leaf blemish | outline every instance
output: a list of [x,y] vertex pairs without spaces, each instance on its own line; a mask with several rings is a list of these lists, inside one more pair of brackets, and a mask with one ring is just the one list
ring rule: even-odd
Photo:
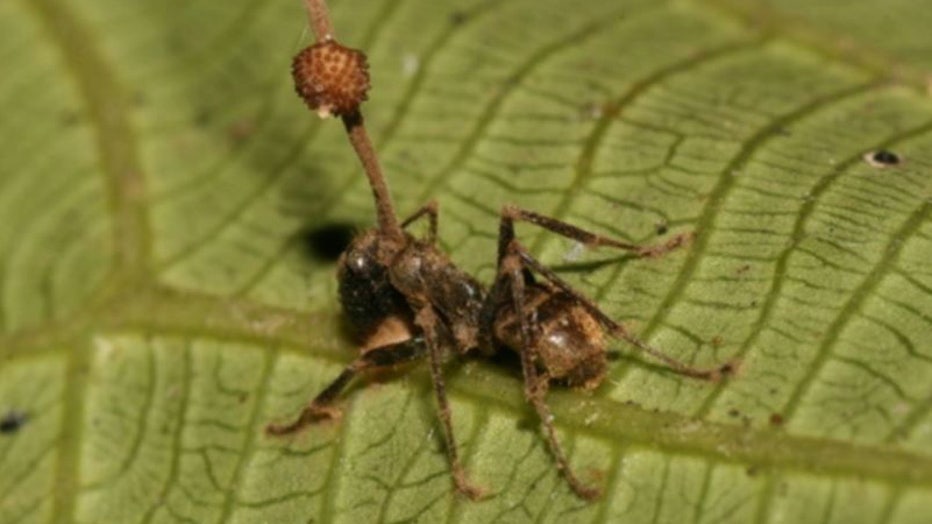
[[899,165],[902,161],[901,157],[897,154],[888,150],[882,149],[866,153],[863,157],[866,162],[873,167],[881,169]]
[[0,434],[8,435],[16,433],[25,425],[28,420],[27,414],[23,412],[14,410],[9,410],[0,420]]

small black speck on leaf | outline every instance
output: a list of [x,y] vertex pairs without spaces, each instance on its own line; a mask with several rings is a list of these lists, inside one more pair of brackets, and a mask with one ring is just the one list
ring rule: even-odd
[[357,229],[354,225],[346,223],[329,223],[323,225],[304,229],[298,233],[297,238],[302,247],[304,253],[318,260],[331,261],[336,261],[351,242]]
[[896,153],[886,150],[877,150],[865,154],[863,158],[870,165],[877,168],[884,168],[899,165],[901,162],[901,158]]
[[666,234],[669,230],[669,228],[668,224],[664,221],[662,222],[658,222],[655,226],[655,232],[658,236]]
[[194,114],[192,119],[195,126],[200,127],[207,127],[211,122],[213,115],[209,110],[205,109],[201,109]]
[[63,126],[68,127],[74,126],[81,122],[81,113],[75,110],[69,110],[62,113],[60,119]]
[[8,411],[0,420],[0,434],[12,434],[18,431],[27,421],[27,416],[25,413],[17,411]]
[[141,91],[136,91],[132,96],[132,103],[135,107],[139,108],[144,107],[147,103],[147,97],[145,93]]
[[468,14],[462,11],[453,11],[449,16],[449,20],[452,26],[457,26],[461,25],[466,22],[469,16]]

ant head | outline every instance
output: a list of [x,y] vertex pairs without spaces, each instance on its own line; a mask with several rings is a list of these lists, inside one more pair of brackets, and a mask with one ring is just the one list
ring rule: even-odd
[[371,281],[385,280],[387,273],[387,263],[382,261],[380,254],[381,240],[376,230],[369,230],[358,236],[353,240],[342,254],[339,260],[339,273],[338,277],[341,281],[346,278],[357,279],[365,279]]
[[363,337],[369,336],[386,318],[393,315],[410,316],[410,310],[404,298],[391,284],[389,279],[388,266],[393,257],[393,248],[388,240],[376,230],[369,230],[355,238],[340,258],[338,265],[338,276],[340,300],[347,319],[358,334]]

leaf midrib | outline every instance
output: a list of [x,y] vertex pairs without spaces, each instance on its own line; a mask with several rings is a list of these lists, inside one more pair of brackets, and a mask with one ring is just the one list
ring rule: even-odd
[[[902,449],[895,445],[845,442],[841,440],[788,434],[778,428],[722,424],[676,413],[650,410],[631,404],[565,390],[554,390],[549,399],[561,427],[596,437],[678,453],[705,457],[718,461],[842,476],[851,475],[898,484],[932,485],[932,457]],[[344,363],[353,350],[345,344],[306,347],[306,327],[309,314],[270,307],[244,300],[234,301],[164,290],[151,292],[146,300],[147,307],[124,308],[125,302],[110,312],[112,320],[103,323],[95,333],[99,336],[130,331],[156,332],[167,336],[194,335],[215,339],[254,340],[266,352],[290,353]],[[468,362],[454,370],[450,377],[450,394],[455,399],[466,400],[519,416],[527,410],[517,378],[501,368],[482,362]],[[244,321],[241,311],[250,311],[248,319],[278,319],[281,328],[274,333],[258,334],[250,321]],[[186,311],[192,301],[215,314],[196,318],[172,311]],[[9,361],[29,360],[42,357],[55,350],[47,350],[12,354]],[[421,369],[410,387],[420,388],[428,379]],[[86,336],[77,334],[75,344],[85,344]]]

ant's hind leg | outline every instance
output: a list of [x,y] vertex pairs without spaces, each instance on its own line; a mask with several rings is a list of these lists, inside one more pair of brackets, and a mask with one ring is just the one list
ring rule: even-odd
[[427,345],[431,376],[439,409],[439,413],[446,451],[456,489],[474,501],[485,497],[485,491],[473,485],[468,479],[460,460],[452,425],[451,414],[443,377],[443,360],[442,350],[436,331],[440,320],[431,306],[427,305],[420,308],[415,318],[415,322],[423,331]]
[[[531,327],[529,323],[529,316],[525,308],[524,279],[521,260],[513,250],[499,261],[499,279],[506,278],[510,286],[513,306],[518,318],[522,343],[520,354],[525,386],[525,397],[532,405],[537,413],[544,431],[550,452],[556,461],[557,467],[572,489],[578,496],[586,500],[594,500],[602,494],[600,488],[588,486],[575,475],[559,442],[553,423],[553,416],[545,400],[549,387],[549,377],[545,374],[540,374],[536,365],[536,348],[532,343]],[[517,247],[515,243],[511,243],[512,248]]]
[[659,256],[687,244],[693,237],[693,233],[676,235],[665,243],[657,245],[648,245],[644,246],[621,241],[590,232],[563,221],[513,206],[507,205],[502,209],[502,219],[511,223],[518,221],[528,222],[565,237],[574,240],[590,247],[612,247],[633,252],[638,256],[645,257],[654,257]]
[[383,368],[389,368],[413,361],[423,356],[424,352],[423,341],[418,338],[413,338],[404,341],[374,348],[367,350],[351,363],[322,391],[304,408],[296,420],[288,424],[269,424],[266,428],[266,433],[273,435],[282,435],[296,432],[304,427],[325,419],[334,418],[340,412],[333,405],[338,396],[347,385],[358,373]]
[[409,217],[402,222],[401,227],[406,228],[411,224],[426,215],[428,219],[429,223],[428,235],[426,239],[429,244],[433,244],[436,240],[438,227],[438,218],[439,212],[436,200],[431,200],[419,209]]

